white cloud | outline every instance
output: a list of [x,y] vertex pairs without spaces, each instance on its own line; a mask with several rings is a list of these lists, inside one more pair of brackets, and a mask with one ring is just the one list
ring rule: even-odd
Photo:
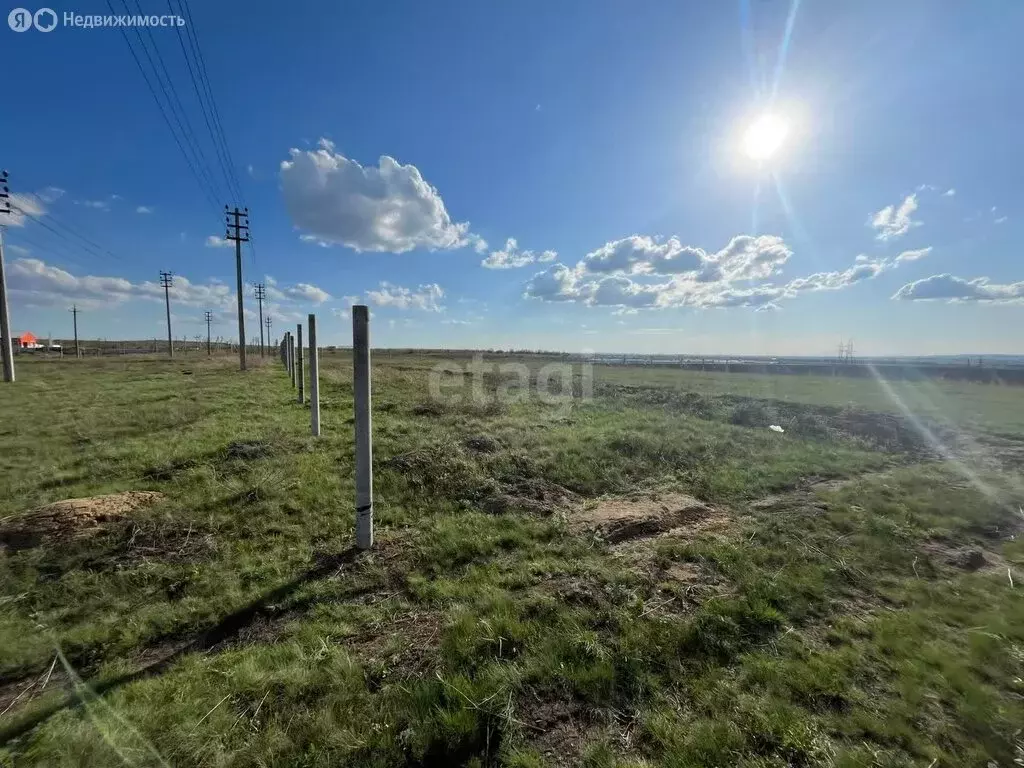
[[875,278],[889,266],[884,262],[865,262],[861,261],[842,271],[821,272],[790,281],[784,288],[784,294],[790,297],[805,291],[840,290],[865,280]]
[[223,237],[215,235],[209,235],[206,239],[205,243],[207,247],[234,247],[234,242]]
[[153,208],[148,206],[141,205],[136,208],[136,213],[141,214],[149,214],[153,212]]
[[909,250],[901,252],[895,259],[896,263],[907,261],[914,261],[926,257],[933,249],[931,246],[914,250]]
[[402,253],[417,248],[436,250],[459,248],[470,244],[469,224],[452,221],[437,190],[426,181],[414,165],[400,165],[395,159],[385,155],[380,157],[378,166],[363,166],[337,152],[329,140],[322,138],[316,151],[290,150],[290,160],[281,162],[280,175],[285,204],[295,226],[306,232],[304,239],[326,244],[339,244],[361,251]]
[[35,196],[39,198],[43,203],[52,204],[66,193],[62,188],[51,186],[43,189],[35,193]]
[[90,307],[119,302],[138,295],[139,287],[122,278],[91,276],[78,277],[64,270],[33,258],[20,258],[12,261],[7,270],[8,289],[23,303],[39,306],[53,306],[76,300]]
[[378,290],[367,291],[368,300],[374,305],[382,307],[393,307],[401,310],[414,309],[437,312],[441,312],[444,308],[439,302],[444,296],[444,290],[437,284],[424,284],[415,289],[411,289],[391,284],[387,282],[382,282]]
[[1004,215],[993,220],[995,224],[1000,224],[1005,223],[1008,219],[1008,217]]
[[682,245],[676,237],[666,241],[636,235],[622,240],[613,241],[590,253],[573,268],[559,262],[535,274],[525,285],[523,297],[550,302],[577,302],[585,305],[617,307],[615,314],[636,312],[640,309],[679,307],[707,308],[750,307],[771,311],[779,308],[778,302],[806,292],[844,289],[875,277],[896,265],[898,261],[873,260],[861,254],[850,268],[796,278],[782,285],[766,281],[779,272],[793,253],[780,237],[736,235],[722,250],[709,254],[696,247]]
[[331,299],[330,294],[317,286],[306,283],[299,283],[285,289],[284,294],[290,298],[299,301],[303,301],[321,304]]
[[447,325],[465,326],[469,326],[473,324],[471,321],[467,320],[448,318],[450,319],[443,319],[440,323]]
[[538,254],[530,250],[520,251],[516,238],[508,238],[504,249],[492,252],[487,258],[481,261],[482,266],[493,269],[505,269],[522,267],[534,262],[551,262],[557,258],[557,253],[552,250],[547,250]]
[[88,208],[105,211],[109,211],[110,207],[110,200],[82,200],[80,201],[75,201],[75,205],[80,205]]
[[920,225],[921,222],[913,220],[911,217],[918,207],[916,194],[911,194],[906,197],[898,207],[891,205],[887,206],[871,216],[868,224],[877,231],[876,238],[884,241],[904,235],[910,228]]
[[534,275],[527,283],[523,294],[524,298],[534,298],[546,301],[558,302],[563,301],[574,301],[580,298],[578,285],[579,279],[578,273],[563,264],[557,263]]
[[[43,306],[62,306],[73,301],[86,308],[108,308],[128,301],[143,300],[163,303],[164,288],[156,281],[133,282],[124,278],[109,276],[78,276],[34,258],[18,258],[9,264],[8,281],[12,296],[22,305]],[[234,286],[216,279],[196,283],[182,275],[174,275],[170,295],[172,306],[185,306],[196,310],[205,309],[233,317],[237,301]],[[282,301],[264,303],[264,314],[279,320],[303,321],[304,315],[296,310],[295,302],[319,302],[330,298],[326,292],[310,284],[301,283],[279,291]],[[251,296],[251,285],[245,295]]]
[[955,196],[956,192],[955,188],[950,188],[944,192],[943,195],[945,197],[951,197]]
[[986,277],[980,277],[969,280],[945,273],[928,277],[902,286],[891,298],[897,300],[918,301],[943,300],[953,303],[973,302],[996,303],[1024,303],[1024,281],[1010,284],[994,284]]
[[581,270],[591,273],[622,273],[668,275],[692,274],[703,282],[749,280],[767,277],[777,272],[793,253],[778,236],[736,236],[720,251],[710,254],[698,247],[683,245],[678,238],[673,237],[664,242],[648,236],[633,235],[627,238],[609,242],[584,257],[580,264]]
[[678,239],[674,237],[663,243],[648,236],[634,235],[617,241],[611,241],[586,255],[580,263],[584,271],[592,273],[659,273],[670,274],[700,270],[708,257],[703,250],[682,245]]
[[26,217],[39,217],[47,213],[41,201],[36,196],[11,193],[9,199],[10,213],[0,218],[0,222],[6,226],[19,227],[24,226]]

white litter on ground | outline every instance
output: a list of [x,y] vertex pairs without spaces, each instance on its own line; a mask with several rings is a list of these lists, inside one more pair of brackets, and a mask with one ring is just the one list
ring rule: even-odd
[[770,424],[769,429],[775,432],[782,433],[784,432],[784,428],[779,425],[771,425]]

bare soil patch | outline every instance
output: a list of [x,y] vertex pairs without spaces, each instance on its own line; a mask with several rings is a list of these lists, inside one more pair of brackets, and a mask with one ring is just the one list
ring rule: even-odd
[[999,554],[976,544],[949,541],[944,539],[932,539],[922,544],[921,549],[925,557],[933,564],[938,564],[968,572],[991,571],[1000,571],[1005,573],[1008,567],[1007,561]]
[[155,504],[165,498],[163,494],[155,491],[128,491],[120,493],[59,501],[32,510],[0,525],[0,543],[13,550],[31,548],[43,544],[88,538],[104,531],[108,524],[122,520],[136,510]]
[[380,683],[392,680],[404,680],[423,675],[429,669],[436,658],[442,631],[442,618],[437,612],[424,610],[399,610],[395,615],[384,618],[357,635],[339,641],[366,669],[371,680]]
[[726,519],[721,512],[694,497],[682,494],[667,494],[659,496],[634,496],[604,499],[572,515],[571,524],[579,531],[591,532],[606,541],[613,544],[632,539],[649,537],[678,529],[694,531],[702,530],[724,524]]

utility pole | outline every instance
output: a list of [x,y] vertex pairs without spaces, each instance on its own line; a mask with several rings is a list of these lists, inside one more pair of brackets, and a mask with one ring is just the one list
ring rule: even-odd
[[77,317],[78,311],[76,305],[73,305],[73,307],[70,311],[72,312],[73,316],[74,340],[75,346],[76,360],[81,357],[79,345],[77,326]]
[[[265,356],[264,337],[264,322],[262,310],[262,305],[265,298],[265,285],[261,283],[256,285],[255,290],[255,297],[258,301],[259,307],[260,335],[260,354],[261,358]],[[269,331],[268,333],[268,342],[269,340]]]
[[205,319],[207,326],[207,352],[209,357],[212,353],[211,348],[211,325],[213,316],[212,311],[205,311]]
[[11,213],[9,201],[8,172],[5,170],[0,173],[0,226],[0,334],[2,340],[3,373],[5,382],[15,382],[12,341],[7,296],[4,262],[3,239],[6,228],[6,222]]
[[173,273],[168,271],[160,271],[160,282],[165,291],[165,298],[167,327],[168,349],[169,357],[173,358],[174,354],[171,321],[171,316],[169,306],[169,289],[173,284]]
[[[226,217],[228,229],[225,239],[234,241],[236,248],[236,260],[239,343],[240,369],[246,371],[246,344],[244,324],[243,301],[242,261],[241,252],[242,242],[249,242],[248,229],[248,208],[241,211],[236,206],[232,211],[225,205]],[[233,228],[234,234],[230,234]],[[242,219],[246,220],[244,225]]]
[[[263,322],[262,324],[265,325],[266,331],[266,344],[269,348],[271,340],[271,336],[272,318],[268,316]],[[261,312],[262,315],[262,309]]]

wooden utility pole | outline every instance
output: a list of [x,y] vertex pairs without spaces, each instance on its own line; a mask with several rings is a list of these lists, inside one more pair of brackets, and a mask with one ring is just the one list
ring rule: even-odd
[[9,199],[8,172],[5,170],[0,173],[0,334],[2,346],[3,368],[4,382],[15,382],[15,377],[13,355],[13,348],[6,287],[3,240],[7,221],[11,213]]
[[[242,265],[241,248],[242,242],[249,242],[248,229],[248,208],[241,211],[236,207],[232,210],[225,206],[227,224],[228,228],[225,239],[234,241],[236,249],[237,303],[238,318],[240,369],[246,371],[246,343],[244,326]],[[242,219],[246,220],[244,225]]]
[[165,296],[168,342],[168,353],[170,358],[173,358],[174,354],[171,321],[171,316],[169,306],[169,289],[173,284],[173,272],[160,271],[160,281],[165,290]]
[[[256,285],[255,290],[255,297],[258,301],[259,309],[260,335],[260,354],[261,358],[265,356],[264,324],[262,308],[263,301],[265,298],[265,285],[261,283]],[[269,334],[267,340],[269,341]]]
[[369,325],[369,311],[367,305],[356,305],[351,308],[353,327],[353,392],[354,402],[356,521],[356,544],[361,550],[373,547],[372,431]]
[[211,325],[213,316],[212,311],[205,311],[205,319],[207,326],[207,350],[208,356],[212,356],[211,341]]
[[76,358],[77,359],[81,358],[77,327],[77,317],[78,311],[76,305],[72,305],[74,307],[70,310],[73,315],[73,322],[74,338]]
[[272,318],[268,316],[263,322],[263,325],[265,325],[266,331],[266,345],[269,349],[271,342],[271,338]]

